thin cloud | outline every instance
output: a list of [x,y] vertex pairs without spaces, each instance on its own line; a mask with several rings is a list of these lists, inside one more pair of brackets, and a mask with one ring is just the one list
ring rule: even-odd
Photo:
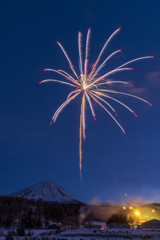
[[149,73],[146,75],[146,78],[148,81],[150,85],[150,87],[155,88],[160,87],[160,71],[157,71]]

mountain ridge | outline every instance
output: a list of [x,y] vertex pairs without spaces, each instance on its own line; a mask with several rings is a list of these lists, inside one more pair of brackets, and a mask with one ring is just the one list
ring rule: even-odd
[[81,202],[75,198],[62,188],[55,183],[47,180],[40,183],[35,184],[31,186],[12,193],[7,196],[18,197],[20,197],[37,200],[40,199],[44,201],[46,201],[58,203],[63,203],[82,204],[82,202]]

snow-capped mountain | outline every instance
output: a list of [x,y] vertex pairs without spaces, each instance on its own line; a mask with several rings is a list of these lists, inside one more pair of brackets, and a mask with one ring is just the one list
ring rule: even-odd
[[31,186],[27,188],[20,190],[11,194],[8,195],[10,196],[17,197],[21,197],[30,199],[34,199],[36,200],[40,199],[44,201],[50,201],[58,203],[65,203],[80,204],[81,202],[79,201],[63,189],[56,184],[50,181],[45,181]]

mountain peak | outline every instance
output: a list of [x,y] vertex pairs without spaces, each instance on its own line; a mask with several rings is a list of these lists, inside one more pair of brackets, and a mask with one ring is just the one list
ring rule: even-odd
[[47,180],[37,184],[35,184],[29,187],[18,191],[8,195],[10,196],[17,197],[21,197],[30,199],[34,199],[36,200],[40,199],[44,201],[49,201],[57,203],[67,203],[80,204],[81,202],[79,201],[67,192],[62,188],[60,187],[55,183]]

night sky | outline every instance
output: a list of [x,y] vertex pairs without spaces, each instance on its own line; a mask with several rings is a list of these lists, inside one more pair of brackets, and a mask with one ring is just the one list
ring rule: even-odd
[[[143,0],[132,1],[118,0],[92,0],[78,1],[28,0],[24,1],[0,0],[0,114],[0,195],[5,195],[46,180],[53,181],[79,200],[86,203],[98,197],[100,202],[118,202],[134,200],[160,202],[160,112],[159,108],[160,98],[160,18],[159,14],[160,2]],[[49,78],[64,80],[63,76],[50,72],[44,72],[44,68],[62,69],[73,75],[65,56],[56,42],[59,41],[65,49],[78,73],[78,31],[82,31],[84,48],[88,28],[91,28],[91,35],[89,57],[90,70],[107,39],[118,27],[122,27],[120,31],[109,44],[103,55],[102,60],[114,51],[119,49],[123,51],[115,56],[101,72],[103,74],[128,61],[138,57],[153,55],[155,59],[147,59],[133,63],[127,66],[134,67],[134,71],[126,71],[109,76],[111,80],[128,81],[133,84],[135,88],[119,85],[110,86],[114,89],[139,96],[152,103],[152,107],[141,101],[125,96],[113,96],[135,110],[138,118],[117,103],[110,101],[118,114],[117,119],[125,130],[125,135],[107,113],[95,103],[93,103],[96,114],[97,123],[93,118],[88,105],[86,110],[86,140],[83,144],[83,156],[82,165],[83,185],[82,190],[79,173],[79,126],[81,97],[77,97],[74,101],[69,104],[59,116],[57,122],[50,127],[51,118],[58,107],[65,101],[68,94],[74,88],[56,83],[47,83],[39,85],[40,81]]]

